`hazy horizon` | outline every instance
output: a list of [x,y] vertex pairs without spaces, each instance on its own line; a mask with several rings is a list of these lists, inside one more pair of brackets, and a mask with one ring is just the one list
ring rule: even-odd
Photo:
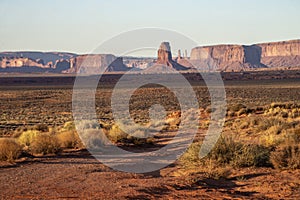
[[[124,32],[145,27],[154,27],[164,29],[173,30],[193,39],[200,46],[223,44],[241,44],[248,45],[258,43],[299,39],[300,26],[296,26],[300,17],[299,8],[300,2],[295,0],[281,1],[268,0],[264,1],[240,1],[236,0],[224,1],[219,0],[211,1],[195,1],[189,0],[184,2],[176,0],[156,1],[122,1],[118,0],[106,1],[72,1],[68,0],[62,1],[55,0],[51,1],[42,1],[32,0],[24,1],[18,0],[14,1],[2,0],[0,4],[0,52],[17,51],[67,52],[78,54],[88,54],[100,44],[110,38]],[[155,51],[146,53],[155,57]],[[172,50],[176,52],[177,48]],[[114,52],[106,52],[114,54]]]

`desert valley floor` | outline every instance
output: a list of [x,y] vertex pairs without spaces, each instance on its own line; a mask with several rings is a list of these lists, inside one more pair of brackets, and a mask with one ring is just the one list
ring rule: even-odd
[[[99,162],[84,148],[66,148],[56,154],[38,155],[26,153],[14,162],[0,161],[0,199],[180,199],[300,199],[300,169],[284,169],[268,166],[231,167],[228,175],[219,177],[187,167],[179,161],[159,171],[145,174],[137,174],[114,171]],[[33,77],[20,77],[14,78],[0,77],[0,137],[13,137],[26,127],[32,127],[42,123],[53,129],[64,126],[67,122],[72,121],[72,93],[74,77],[70,76],[54,76],[42,77],[37,76]],[[227,114],[224,130],[225,134],[240,134],[243,141],[247,138],[254,140],[264,134],[271,133],[268,127],[257,132],[258,125],[242,124],[248,119],[263,119],[269,117],[277,117],[278,113],[289,112],[288,108],[284,108],[280,105],[292,104],[291,110],[300,108],[293,106],[300,104],[300,79],[296,77],[291,78],[254,80],[250,78],[238,80],[235,75],[233,80],[224,80],[228,110],[232,114]],[[131,115],[139,122],[147,121],[147,109],[154,103],[162,103],[170,112],[178,110],[178,103],[174,95],[165,88],[153,85],[138,89],[132,99],[132,108]],[[118,75],[106,75],[103,81],[103,87],[97,90],[96,99],[96,109],[98,118],[110,126],[113,122],[110,107],[110,100],[112,89],[118,78]],[[192,79],[191,83],[198,99],[205,123],[200,126],[200,131],[204,132],[208,127],[204,125],[209,119],[209,108],[210,100],[207,88],[203,82],[198,82]],[[299,117],[282,117],[279,125],[286,126],[290,129],[299,127]],[[161,136],[157,136],[149,148],[157,148],[165,144]],[[133,151],[137,148],[143,150],[144,146],[138,145],[123,147]],[[283,108],[273,115],[268,115],[271,109]],[[238,109],[234,109],[235,105],[243,105]],[[283,134],[283,127],[277,135]],[[274,106],[274,102],[280,104],[278,107]],[[291,120],[286,124],[282,125],[285,121]],[[150,99],[147,103],[144,99]]]

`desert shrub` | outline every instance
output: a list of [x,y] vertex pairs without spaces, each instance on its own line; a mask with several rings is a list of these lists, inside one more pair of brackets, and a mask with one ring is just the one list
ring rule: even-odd
[[237,167],[248,167],[253,166],[258,167],[269,166],[270,164],[269,157],[270,159],[270,149],[265,147],[261,145],[249,144],[245,144],[236,152],[235,152],[234,156],[230,162],[231,165]]
[[250,117],[249,120],[249,126],[252,127],[257,126],[259,123],[260,119],[259,118],[254,116],[255,117]]
[[298,140],[298,142],[296,141],[292,138],[288,138],[282,143],[276,147],[275,151],[272,152],[270,158],[271,162],[275,168],[282,169],[300,169],[300,145]]
[[66,122],[63,126],[61,131],[71,131],[75,130],[75,125],[73,121],[70,121]]
[[18,141],[21,145],[28,146],[30,146],[35,139],[39,134],[42,134],[39,131],[35,130],[29,130],[24,132],[19,136]]
[[149,134],[152,132],[156,132],[157,130],[154,128],[147,128],[147,127],[139,129],[134,127],[130,128],[132,129],[129,128],[129,131],[131,131],[131,134],[128,134],[121,130],[118,125],[113,125],[111,129],[109,130],[107,134],[109,139],[113,142],[115,143],[130,144],[138,145],[149,144],[153,144],[154,140],[154,139],[151,135],[149,138]]
[[195,143],[192,143],[184,154],[180,157],[179,161],[181,165],[188,168],[201,165],[202,164],[203,164],[199,158],[199,153],[201,145],[200,141]]
[[272,102],[269,107],[272,108],[290,108],[291,104],[287,103],[276,102]]
[[113,125],[111,129],[109,130],[108,135],[109,139],[113,142],[117,143],[118,142],[125,142],[128,136],[127,134],[120,129],[117,125]]
[[6,138],[0,138],[0,160],[5,161],[12,161],[16,159],[20,156],[21,151],[21,147],[14,139]]
[[168,118],[166,121],[167,126],[168,124],[168,129],[171,130],[177,130],[179,125],[180,125],[181,121],[181,119],[179,118],[173,117]]
[[227,111],[227,116],[233,117],[234,116],[241,116],[243,115],[250,114],[256,111],[256,109],[249,108],[242,104],[238,103],[239,104],[232,104],[228,106]]
[[236,116],[241,116],[245,114],[247,114],[247,109],[245,108],[241,108],[236,114],[238,115]]
[[20,126],[15,130],[14,131],[12,135],[13,138],[17,138],[21,136],[20,135],[24,132],[28,130],[29,129],[25,126]]
[[285,130],[293,127],[293,123],[290,123],[286,120],[280,117],[261,117],[259,123],[257,127],[257,131],[259,132],[268,130],[269,128],[274,129],[269,131],[279,134],[282,131],[280,130]]
[[281,108],[288,109],[299,108],[299,105],[298,105],[294,103],[284,103],[278,102],[274,102],[270,104],[269,108]]
[[272,135],[276,135],[280,134],[283,128],[281,125],[274,125],[270,127],[266,130],[267,133]]
[[204,170],[202,167],[202,172],[206,178],[218,180],[221,179],[226,179],[230,176],[231,172],[231,169],[228,167],[221,167],[216,165],[213,160],[209,159],[205,162],[204,166],[205,166]]
[[66,148],[79,148],[83,147],[83,145],[80,138],[77,133],[77,132],[69,130],[70,131],[64,131],[57,134],[57,137],[59,142],[61,146],[61,147]]
[[242,147],[242,144],[240,143],[234,142],[234,140],[230,137],[225,137],[221,136],[218,141],[214,147],[208,155],[208,158],[214,160],[217,164],[221,165],[230,164],[235,155],[235,153],[239,151]]
[[141,145],[147,143],[147,137],[145,132],[141,130],[137,130],[131,135],[127,135],[127,142],[132,143],[136,145]]
[[296,118],[300,116],[300,109],[298,108],[294,108],[290,111],[292,112],[287,113],[289,114],[289,117],[294,118]]
[[277,145],[281,143],[284,137],[280,135],[268,134],[261,136],[260,141],[260,143],[267,147],[273,148],[277,146]]
[[270,149],[261,145],[251,144],[243,144],[235,141],[230,137],[224,137],[222,136],[207,156],[200,161],[198,157],[200,148],[200,143],[195,143],[191,145],[186,153],[181,157],[180,162],[185,166],[198,165],[202,165],[208,161],[214,163],[217,167],[223,166],[227,166],[227,165],[235,167],[266,166],[270,165],[269,159],[270,155]]
[[300,116],[300,112],[299,105],[292,103],[272,103],[264,112],[264,113],[272,116],[276,116],[281,117],[286,119],[289,118],[296,118]]
[[293,130],[292,136],[290,137],[294,137],[293,138],[296,142],[300,142],[300,127],[295,127]]
[[249,123],[246,121],[245,121],[241,123],[239,127],[241,129],[245,129],[249,127]]
[[43,133],[38,135],[37,135],[33,141],[30,146],[30,150],[32,153],[39,154],[49,154],[58,153],[60,150],[60,145],[58,139],[53,135]]

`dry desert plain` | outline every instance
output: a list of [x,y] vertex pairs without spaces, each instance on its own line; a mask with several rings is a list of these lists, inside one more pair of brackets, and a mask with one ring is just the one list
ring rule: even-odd
[[[176,162],[161,170],[144,174],[118,172],[102,164],[89,154],[80,140],[74,127],[72,115],[72,92],[74,80],[73,75],[33,76],[0,76],[0,159],[0,199],[300,199],[300,85],[299,72],[264,72],[244,73],[222,73],[226,92],[227,112],[222,135],[217,144],[206,158],[199,160],[198,155],[199,147],[209,125],[211,113],[209,93],[205,84],[198,75],[190,74],[185,75],[192,85],[198,99],[201,118],[198,128],[198,133],[188,151]],[[122,131],[114,123],[110,106],[110,100],[113,86],[121,76],[117,74],[107,74],[102,77],[96,95],[96,110],[100,126],[105,132],[108,138],[121,148],[131,151],[151,151],[160,148],[168,143],[176,133],[180,122],[179,105],[174,94],[166,88],[153,84],[137,89],[130,102],[130,113],[137,123],[147,125],[149,121],[149,107],[155,103],[159,103],[164,106],[168,113],[167,117],[159,134],[143,139],[132,137]]]

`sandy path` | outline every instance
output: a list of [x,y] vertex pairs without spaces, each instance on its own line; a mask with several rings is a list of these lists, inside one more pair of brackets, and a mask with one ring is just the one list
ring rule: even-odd
[[159,172],[150,174],[133,174],[113,171],[97,161],[85,151],[79,151],[66,153],[59,156],[36,158],[30,161],[19,163],[15,166],[0,168],[0,195],[1,199],[159,199],[233,199],[252,199],[289,198],[296,199],[300,197],[300,171],[286,172],[277,172],[273,170],[261,168],[256,171],[249,169],[238,170],[231,180],[213,180],[202,178],[197,182],[192,185],[188,184],[190,177],[175,177],[169,176],[176,170],[175,166],[164,169]]

